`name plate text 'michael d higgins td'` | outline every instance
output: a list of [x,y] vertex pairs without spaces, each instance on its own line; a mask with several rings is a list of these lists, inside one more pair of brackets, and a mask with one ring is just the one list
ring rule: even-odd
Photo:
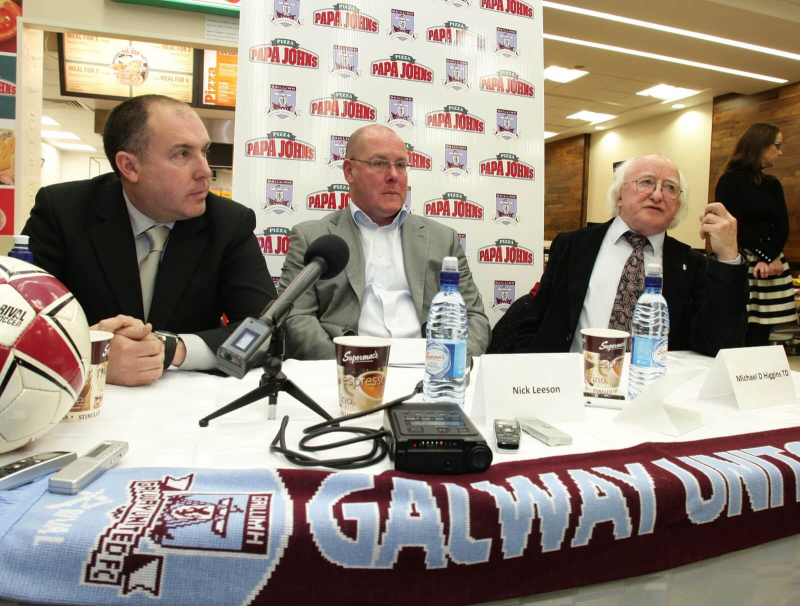
[[767,346],[720,350],[699,393],[700,398],[706,398],[734,394],[739,410],[748,410],[795,403],[797,399],[793,381],[784,348],[780,346]]
[[470,416],[476,423],[485,423],[492,419],[536,416],[551,423],[580,422],[585,420],[582,371],[583,367],[583,358],[581,354],[516,354],[512,355],[486,355],[481,357]]

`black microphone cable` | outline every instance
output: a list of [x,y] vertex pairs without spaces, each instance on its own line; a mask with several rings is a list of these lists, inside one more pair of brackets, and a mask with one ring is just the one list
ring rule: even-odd
[[[385,430],[361,427],[340,427],[341,423],[377,413],[405,402],[422,392],[424,383],[420,380],[410,394],[371,409],[321,422],[303,430],[304,436],[299,443],[299,449],[308,452],[319,452],[365,441],[373,441],[372,450],[362,455],[329,459],[318,459],[290,449],[286,445],[285,430],[289,420],[289,415],[283,417],[279,431],[270,445],[270,451],[281,454],[294,464],[303,467],[326,467],[338,470],[347,470],[364,468],[379,462],[387,455],[388,447],[384,438],[389,433]],[[344,440],[318,445],[312,445],[308,443],[330,433],[353,433],[358,435]]]

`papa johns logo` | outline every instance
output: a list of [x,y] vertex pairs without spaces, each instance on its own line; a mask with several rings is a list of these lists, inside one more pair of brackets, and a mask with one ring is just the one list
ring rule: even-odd
[[292,133],[284,131],[272,131],[265,137],[250,140],[246,142],[246,156],[273,159],[303,161],[314,161],[316,156],[316,148],[308,143],[297,139]]
[[522,161],[515,154],[507,153],[498,153],[495,158],[483,159],[480,164],[480,174],[486,176],[535,181],[535,172],[534,167]]
[[466,195],[456,192],[446,192],[439,198],[427,200],[424,205],[424,215],[430,217],[436,217],[446,219],[456,219],[483,220],[484,216],[484,210],[483,206],[476,202],[467,199]]
[[478,50],[484,50],[486,43],[485,37],[471,30],[468,26],[460,22],[454,21],[447,21],[446,23],[428,28],[426,37],[428,42],[440,44],[471,48]]
[[249,62],[312,69],[319,69],[319,56],[311,51],[303,48],[295,40],[280,38],[276,38],[266,45],[257,45],[249,48]]
[[480,0],[480,7],[481,9],[504,13],[525,18],[534,19],[534,14],[533,7],[520,0]]
[[382,59],[371,62],[371,75],[377,77],[381,77],[433,84],[433,71],[425,65],[417,63],[415,59],[409,55],[403,54],[393,54],[387,59]]
[[316,191],[308,194],[306,201],[306,208],[309,210],[316,210],[327,211],[340,210],[348,207],[350,200],[350,189],[348,184],[331,184],[324,190]]
[[313,100],[310,103],[310,115],[318,117],[325,117],[376,122],[376,108],[358,99],[354,94],[346,92],[333,92],[330,96]]
[[192,567],[188,563],[195,557],[210,561],[224,574],[227,566],[235,567],[240,586],[231,589],[231,601],[242,602],[269,578],[283,555],[293,523],[292,502],[278,474],[267,469],[253,492],[210,492],[202,489],[197,473],[180,477],[164,476],[160,479],[132,481],[127,485],[122,504],[111,512],[109,522],[96,538],[83,566],[82,582],[95,587],[96,592],[107,586],[109,602],[114,592],[120,596],[143,596],[172,600],[184,592],[183,579],[174,572]]
[[520,78],[518,74],[512,71],[506,70],[500,70],[496,73],[481,77],[480,82],[480,90],[490,92],[531,98],[535,98],[535,90],[532,84]]
[[525,248],[519,246],[515,240],[509,239],[499,239],[492,245],[483,247],[478,250],[478,262],[488,264],[532,265],[533,265],[533,252]]
[[313,25],[377,34],[379,30],[379,26],[378,22],[374,17],[362,12],[357,6],[350,4],[339,3],[330,8],[326,8],[314,11],[313,16]]
[[290,244],[290,229],[282,227],[271,227],[264,230],[262,234],[257,236],[259,246],[264,256],[287,256]]
[[408,152],[408,168],[412,170],[416,170],[431,171],[432,163],[432,157],[415,148],[408,143],[404,143]]
[[446,105],[441,110],[437,110],[426,114],[426,126],[429,128],[451,130],[477,134],[484,134],[485,130],[485,121],[477,116],[470,114],[466,108],[456,105]]

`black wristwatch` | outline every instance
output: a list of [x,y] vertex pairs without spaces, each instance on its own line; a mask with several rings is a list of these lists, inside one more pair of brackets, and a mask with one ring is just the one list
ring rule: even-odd
[[165,331],[154,331],[153,334],[160,340],[161,340],[164,346],[164,358],[163,369],[166,370],[173,362],[180,337],[176,334]]

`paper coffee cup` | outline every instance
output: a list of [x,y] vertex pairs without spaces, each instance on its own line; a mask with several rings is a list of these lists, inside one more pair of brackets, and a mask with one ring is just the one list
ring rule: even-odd
[[90,330],[91,348],[91,361],[84,386],[75,403],[65,416],[66,421],[79,421],[94,418],[98,416],[103,403],[110,346],[110,341],[114,335],[110,332],[95,330]]
[[372,337],[351,336],[334,338],[336,350],[338,394],[341,413],[345,415],[368,410],[382,404],[385,386],[391,339]]
[[618,392],[624,367],[626,346],[630,334],[624,331],[609,329],[582,329],[582,334],[584,358],[584,394],[590,396],[595,394],[614,395]]

